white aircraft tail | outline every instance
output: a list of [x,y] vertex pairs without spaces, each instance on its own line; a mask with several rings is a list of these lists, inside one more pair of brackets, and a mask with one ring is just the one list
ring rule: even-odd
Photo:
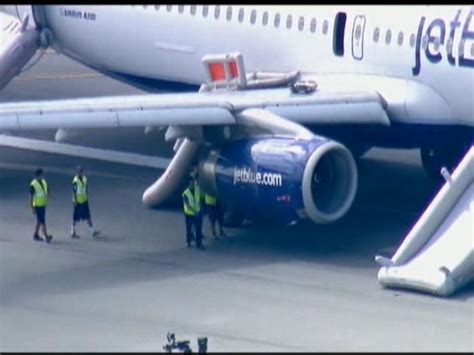
[[391,259],[380,256],[376,256],[376,260],[382,267],[378,273],[378,280],[384,287],[395,287],[410,288],[432,293],[442,296],[448,296],[474,278],[474,145],[465,156],[451,176],[445,169],[442,173],[446,180],[444,185],[402,243]]

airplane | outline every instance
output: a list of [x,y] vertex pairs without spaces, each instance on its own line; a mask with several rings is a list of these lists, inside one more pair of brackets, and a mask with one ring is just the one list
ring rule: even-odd
[[[373,147],[420,148],[422,164],[429,175],[438,176],[443,165],[452,169],[474,143],[473,69],[474,65],[474,6],[359,6],[193,5],[184,5],[131,5],[109,6],[75,5],[6,5],[0,7],[3,40],[0,46],[0,90],[36,55],[49,47],[101,73],[147,91],[147,95],[10,103],[0,104],[0,130],[10,133],[24,129],[56,129],[63,133],[76,129],[110,127],[145,127],[145,131],[166,126],[166,141],[175,142],[175,154],[158,180],[145,191],[142,200],[148,206],[160,206],[174,193],[193,164],[198,167],[200,182],[205,190],[225,201],[236,226],[245,219],[264,220],[290,225],[307,218],[316,223],[333,223],[343,217],[352,206],[358,185],[357,158]],[[57,153],[61,153],[61,143],[57,143]],[[166,89],[173,93],[157,93]]]

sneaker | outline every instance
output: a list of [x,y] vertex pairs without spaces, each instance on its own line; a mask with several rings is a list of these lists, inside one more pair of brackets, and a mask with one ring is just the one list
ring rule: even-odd
[[47,235],[46,238],[46,242],[49,244],[53,238],[52,235]]
[[81,237],[75,233],[71,233],[71,238],[75,239],[79,239]]
[[44,239],[38,235],[34,235],[33,238],[34,241],[44,241]]

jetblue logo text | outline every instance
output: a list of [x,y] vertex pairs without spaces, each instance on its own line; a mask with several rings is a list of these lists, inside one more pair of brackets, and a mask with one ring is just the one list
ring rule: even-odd
[[275,173],[266,173],[254,172],[249,169],[245,168],[234,168],[234,184],[235,186],[238,182],[270,186],[282,186],[282,175]]
[[[416,42],[415,59],[415,64],[412,68],[412,72],[414,76],[420,75],[421,67],[421,53],[424,48],[425,57],[431,62],[435,64],[443,60],[444,55],[450,65],[456,65],[456,58],[453,52],[457,49],[458,66],[474,68],[474,59],[467,58],[465,53],[470,46],[471,42],[474,38],[474,31],[470,30],[470,24],[474,13],[474,9],[471,7],[463,23],[460,20],[462,9],[458,10],[451,21],[447,25],[443,19],[437,18],[430,22],[425,31],[424,29],[426,17],[421,17],[418,27]],[[459,27],[461,32],[460,41],[454,45],[454,39]],[[422,46],[423,37],[425,37],[426,44]],[[444,53],[440,48],[445,45]],[[447,44],[448,42],[452,44],[449,47]],[[436,41],[439,45],[435,46]]]

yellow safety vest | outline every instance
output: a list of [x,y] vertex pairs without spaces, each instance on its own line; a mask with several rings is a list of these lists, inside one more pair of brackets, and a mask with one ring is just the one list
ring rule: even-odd
[[199,213],[201,208],[201,201],[202,197],[200,187],[198,183],[195,183],[194,192],[194,199],[195,209],[196,213]]
[[77,202],[75,203],[82,204],[88,201],[87,194],[87,179],[84,175],[82,178],[82,182],[80,178],[77,176],[75,176],[73,180],[73,184],[76,183],[75,200],[73,197],[73,201]]
[[213,196],[206,193],[205,194],[204,196],[206,205],[213,206],[215,206],[217,201],[216,197]]
[[29,184],[34,188],[33,199],[33,206],[36,207],[43,207],[47,205],[47,199],[48,189],[46,181],[43,179],[41,179],[42,185],[40,183],[37,179],[35,179]]
[[[184,214],[188,216],[193,216],[196,214],[195,209],[194,197],[189,188],[187,188],[183,193],[182,195],[183,199],[183,206]],[[185,197],[186,195],[187,199],[186,201]]]

